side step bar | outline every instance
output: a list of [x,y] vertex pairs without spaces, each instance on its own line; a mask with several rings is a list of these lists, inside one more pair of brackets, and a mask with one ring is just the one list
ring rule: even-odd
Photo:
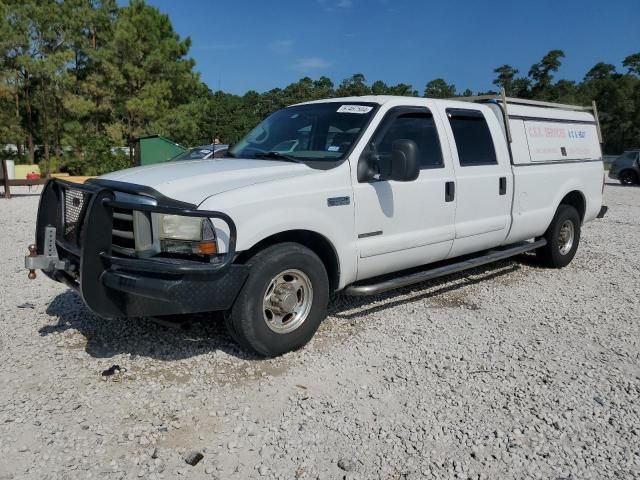
[[355,296],[365,296],[379,294],[391,290],[423,282],[429,280],[495,262],[545,246],[547,243],[546,239],[542,238],[531,242],[524,242],[508,246],[504,248],[490,250],[479,256],[462,261],[393,278],[374,283],[353,284],[347,287],[344,292],[348,295]]

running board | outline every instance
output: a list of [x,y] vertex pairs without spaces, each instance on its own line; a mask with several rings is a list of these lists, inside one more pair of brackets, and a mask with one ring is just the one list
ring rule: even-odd
[[531,242],[523,242],[499,249],[490,250],[479,256],[462,261],[389,279],[384,280],[377,283],[353,284],[345,288],[345,294],[353,296],[365,296],[378,294],[395,289],[419,283],[436,278],[470,269],[487,264],[506,259],[510,257],[543,247],[547,244],[546,239],[542,238]]

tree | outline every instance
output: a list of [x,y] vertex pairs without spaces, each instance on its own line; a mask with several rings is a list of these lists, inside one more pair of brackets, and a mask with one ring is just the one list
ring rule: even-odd
[[576,87],[577,97],[577,103],[588,104],[594,99],[598,105],[599,116],[604,142],[603,148],[605,152],[619,153],[640,141],[640,117],[638,113],[640,105],[640,79],[632,74],[619,74],[613,65],[600,62],[595,65],[586,74],[582,83]]
[[380,80],[376,80],[371,86],[371,93],[374,95],[386,95],[409,96],[417,96],[417,91],[413,89],[412,85],[401,83],[394,85],[390,86]]
[[614,65],[605,63],[603,62],[599,62],[590,69],[584,77],[584,81],[587,82],[597,81],[610,78],[616,73],[616,69]]
[[528,75],[530,77],[532,84],[532,93],[534,97],[542,97],[550,92],[553,79],[552,73],[556,73],[561,65],[561,59],[565,57],[563,50],[551,50],[543,57],[541,61],[531,66]]
[[376,80],[371,86],[371,93],[374,95],[384,95],[388,94],[389,88],[386,83],[380,80]]
[[[19,58],[28,48],[28,37],[19,4],[15,4],[10,8],[8,3],[0,2],[0,50],[2,54],[0,61],[0,144],[14,144],[18,146],[18,156],[24,153],[20,147],[26,137],[31,134],[24,128],[23,79]],[[33,148],[29,151],[33,156]]]
[[65,27],[65,35],[68,47],[72,53],[73,59],[63,85],[62,101],[63,119],[63,139],[65,143],[74,145],[77,153],[87,146],[88,132],[94,135],[104,135],[119,144],[123,134],[111,126],[114,100],[110,84],[105,78],[102,62],[105,53],[113,38],[113,27],[116,19],[117,5],[114,0],[67,0],[62,3],[63,14],[67,20]]
[[333,82],[327,76],[322,76],[318,80],[313,81],[313,98],[316,99],[329,98],[335,96],[334,86]]
[[628,68],[629,73],[634,73],[632,74],[640,75],[640,52],[627,56],[623,61],[623,66]]
[[366,85],[365,80],[365,76],[361,73],[356,73],[349,78],[342,81],[335,94],[340,97],[345,96],[359,96],[368,95],[371,93],[371,89]]
[[36,131],[33,98],[33,84],[30,70],[31,62],[31,40],[34,29],[30,20],[33,6],[14,0],[0,3],[2,18],[0,44],[2,48],[2,77],[9,89],[9,94],[15,97],[16,107],[20,114],[16,116],[24,130],[31,163],[35,161],[35,143],[34,136]]
[[445,80],[441,78],[437,78],[427,83],[425,87],[424,93],[424,97],[435,98],[450,98],[456,96],[456,87],[452,84],[448,84]]
[[514,80],[516,76],[519,72],[519,70],[507,64],[505,64],[493,70],[495,74],[496,72],[497,76],[493,81],[493,84],[505,90],[507,96],[511,96],[514,95],[514,90],[513,86]]
[[414,90],[412,85],[408,84],[401,83],[388,87],[388,95],[411,96],[418,96],[418,91]]
[[197,90],[199,82],[198,76],[193,72],[194,62],[186,57],[190,46],[190,38],[182,39],[174,32],[168,16],[160,13],[158,9],[148,6],[141,0],[132,0],[129,6],[119,9],[114,27],[113,39],[101,60],[105,81],[113,88],[111,101],[114,106],[116,128],[112,128],[111,132],[122,132],[125,141],[132,146],[136,136],[147,133],[151,124],[162,125],[164,117],[176,114],[175,107],[189,101]]

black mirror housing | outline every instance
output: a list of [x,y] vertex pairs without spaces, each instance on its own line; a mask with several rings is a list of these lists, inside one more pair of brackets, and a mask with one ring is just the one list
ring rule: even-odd
[[391,165],[389,179],[404,182],[416,180],[419,176],[420,170],[418,163],[418,149],[417,144],[412,140],[404,139],[400,139],[393,142],[392,147]]
[[363,153],[360,158],[357,165],[357,178],[360,183],[364,183],[374,181],[379,171],[377,156],[375,153],[375,145],[371,144]]
[[414,141],[406,139],[401,139],[393,142],[391,154],[377,155],[375,144],[372,143],[368,149],[364,152],[359,161],[357,167],[357,176],[359,182],[383,181],[392,180],[405,182],[414,180],[418,178],[420,171],[418,161],[418,147]]

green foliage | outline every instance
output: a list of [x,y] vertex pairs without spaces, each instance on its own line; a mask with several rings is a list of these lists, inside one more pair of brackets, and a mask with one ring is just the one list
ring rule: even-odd
[[455,85],[448,84],[445,80],[441,78],[437,78],[427,83],[425,87],[424,96],[431,98],[450,98],[456,96],[456,89]]
[[514,89],[514,82],[519,71],[511,66],[506,64],[494,69],[494,71],[497,75],[496,79],[493,82],[493,84],[505,90],[507,96],[515,96]]
[[[119,7],[116,0],[40,0],[33,2],[18,0],[0,0],[0,145],[13,144],[19,148],[15,156],[18,161],[39,162],[44,172],[60,170],[78,174],[98,174],[129,166],[130,158],[121,147],[129,146],[137,136],[154,133],[164,135],[184,145],[204,144],[218,138],[224,143],[235,143],[261,120],[273,112],[287,105],[324,98],[370,95],[419,95],[412,85],[401,83],[392,86],[379,79],[369,84],[362,73],[355,74],[336,85],[327,76],[316,79],[305,77],[289,85],[262,93],[251,91],[238,95],[211,90],[201,82],[189,56],[190,38],[181,39],[174,31],[168,16],[141,0],[132,0],[128,6]],[[565,54],[560,50],[552,50],[530,68],[527,76],[508,64],[496,67],[494,84],[512,96],[587,105],[597,100],[605,142],[604,148],[609,154],[640,145],[640,52],[621,60],[626,72],[618,72],[614,65],[600,62],[590,69],[580,83],[555,78]],[[425,97],[444,98],[456,96],[456,87],[440,77],[425,84]],[[467,88],[461,95],[468,96],[473,93]]]
[[116,147],[110,138],[106,136],[95,135],[91,137],[82,156],[73,156],[64,164],[64,170],[73,175],[99,175],[129,167],[129,157],[125,151]]
[[634,73],[632,74],[640,75],[640,52],[630,55],[623,60],[623,66],[628,68],[629,73]]

